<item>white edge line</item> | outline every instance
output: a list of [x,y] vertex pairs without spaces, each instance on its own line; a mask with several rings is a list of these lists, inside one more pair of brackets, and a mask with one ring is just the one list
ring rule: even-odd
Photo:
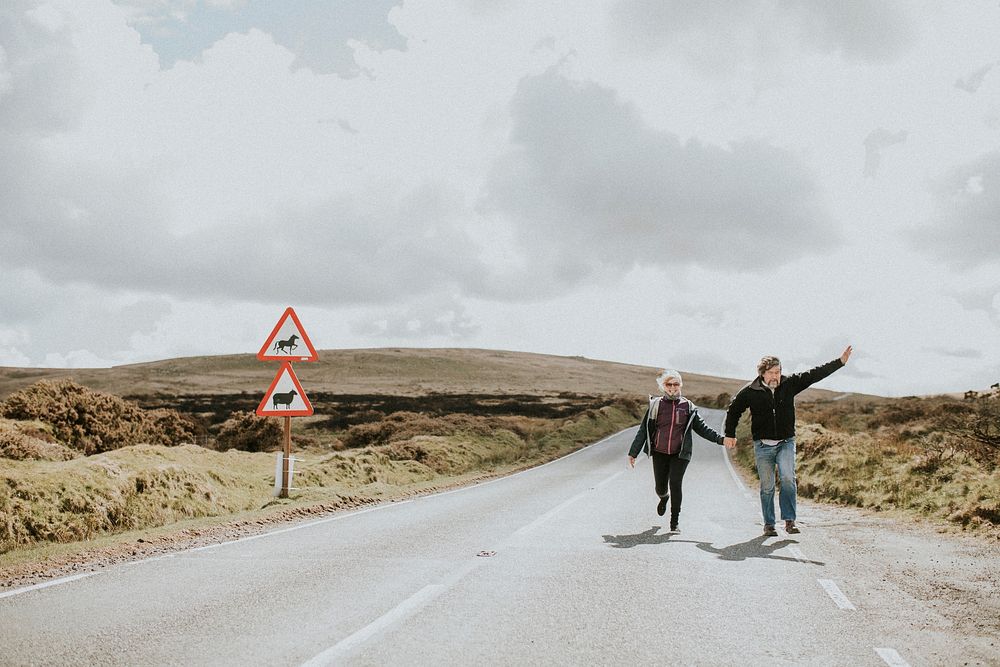
[[0,598],[10,597],[28,592],[77,580],[98,574],[98,572],[90,572],[65,577],[48,581],[33,585],[0,593]]
[[883,660],[885,662],[892,667],[910,667],[910,666],[895,649],[889,648],[874,648],[875,651]]
[[856,610],[855,606],[850,601],[840,590],[836,583],[829,579],[819,579],[817,580],[831,598],[839,608],[847,610]]
[[742,480],[736,472],[730,458],[728,449],[724,447],[723,448],[724,459],[728,470],[731,476],[737,485],[738,489],[745,494],[749,491]]

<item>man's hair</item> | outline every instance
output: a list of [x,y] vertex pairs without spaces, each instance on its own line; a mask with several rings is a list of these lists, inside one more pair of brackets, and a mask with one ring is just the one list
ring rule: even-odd
[[763,356],[757,366],[758,375],[761,376],[768,370],[776,366],[780,368],[781,364],[779,357],[768,355],[770,356]]
[[676,378],[679,383],[684,384],[681,375],[678,371],[671,369],[664,369],[657,379],[657,384],[660,389],[665,392],[666,390],[664,386],[668,378]]

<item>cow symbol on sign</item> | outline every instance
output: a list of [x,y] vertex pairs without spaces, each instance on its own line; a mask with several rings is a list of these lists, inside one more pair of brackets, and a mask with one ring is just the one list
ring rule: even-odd
[[272,396],[272,405],[273,409],[277,409],[279,405],[283,405],[286,409],[290,407],[294,397],[298,395],[294,389],[288,392],[280,393],[274,393]]
[[273,351],[278,352],[285,352],[289,354],[298,346],[296,341],[300,338],[297,334],[292,334],[288,339],[276,341],[273,347]]

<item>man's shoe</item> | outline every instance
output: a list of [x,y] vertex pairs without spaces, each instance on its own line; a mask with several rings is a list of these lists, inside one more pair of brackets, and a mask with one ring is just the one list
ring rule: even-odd
[[801,532],[799,528],[796,526],[794,521],[789,521],[785,520],[785,527],[786,533],[793,534],[797,534]]
[[666,507],[668,501],[668,497],[662,497],[658,503],[656,510],[658,515],[662,517],[665,513]]
[[676,533],[680,533],[677,522],[675,521],[670,524],[670,532]]
[[763,535],[768,537],[773,536],[777,536],[777,532],[774,526],[769,524],[765,524],[764,528]]

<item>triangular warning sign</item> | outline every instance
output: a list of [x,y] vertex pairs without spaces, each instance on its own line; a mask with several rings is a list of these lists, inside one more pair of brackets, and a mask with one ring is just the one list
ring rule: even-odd
[[272,360],[287,361],[316,361],[318,356],[310,340],[293,309],[288,307],[257,354],[258,359],[264,361]]
[[264,397],[256,410],[256,414],[262,416],[307,416],[313,414],[313,408],[292,369],[291,364],[286,362],[282,364]]

